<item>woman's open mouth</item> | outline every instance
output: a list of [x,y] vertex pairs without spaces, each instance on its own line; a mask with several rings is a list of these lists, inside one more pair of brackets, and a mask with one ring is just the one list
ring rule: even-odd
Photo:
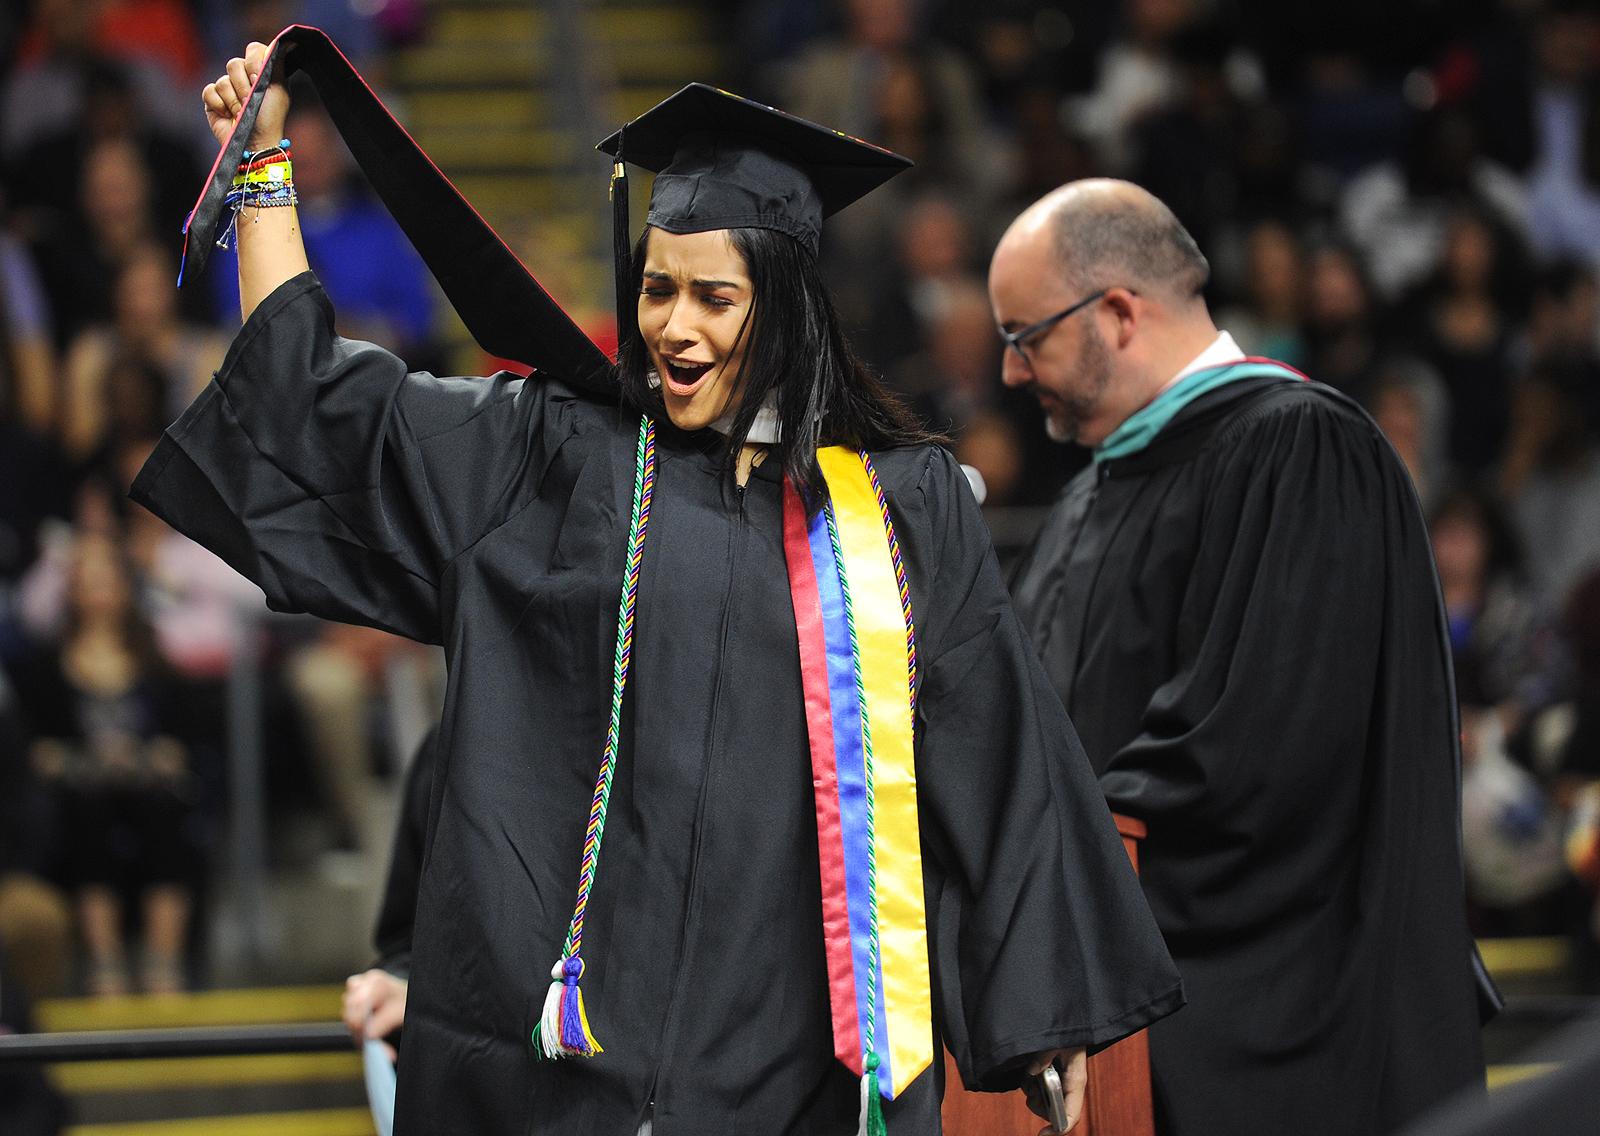
[[713,363],[678,363],[663,358],[662,379],[669,392],[680,397],[691,396],[714,367]]

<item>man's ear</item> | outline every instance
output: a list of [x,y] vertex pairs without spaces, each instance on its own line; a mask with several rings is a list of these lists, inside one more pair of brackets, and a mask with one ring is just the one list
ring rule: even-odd
[[1108,288],[1100,304],[1116,319],[1115,346],[1119,349],[1126,347],[1145,315],[1143,299],[1139,294],[1127,288],[1121,286]]

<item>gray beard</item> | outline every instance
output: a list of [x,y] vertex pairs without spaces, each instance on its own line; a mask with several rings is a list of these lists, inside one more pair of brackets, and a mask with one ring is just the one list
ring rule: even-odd
[[1052,441],[1061,444],[1078,442],[1082,422],[1101,403],[1111,378],[1110,352],[1097,334],[1090,330],[1085,336],[1076,361],[1077,374],[1084,380],[1089,389],[1087,394],[1074,396],[1058,396],[1062,407],[1058,414],[1045,414],[1045,432]]

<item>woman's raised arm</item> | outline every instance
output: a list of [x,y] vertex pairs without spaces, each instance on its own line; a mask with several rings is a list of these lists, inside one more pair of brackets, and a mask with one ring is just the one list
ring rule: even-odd
[[[294,204],[267,207],[246,204],[239,211],[237,233],[241,319],[247,320],[258,304],[282,283],[309,269]],[[220,145],[226,142],[261,71],[269,49],[260,42],[249,43],[243,56],[229,60],[225,73],[203,89],[202,96],[208,124]],[[290,99],[282,82],[274,81],[267,90],[247,148],[251,153],[270,151],[281,142]]]

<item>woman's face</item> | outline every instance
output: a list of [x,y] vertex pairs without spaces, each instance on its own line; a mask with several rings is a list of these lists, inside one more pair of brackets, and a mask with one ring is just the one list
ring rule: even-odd
[[661,391],[669,418],[681,430],[705,428],[738,407],[738,394],[735,387],[748,344],[747,330],[753,303],[753,289],[744,261],[725,230],[688,234],[675,234],[652,228],[647,233],[645,263],[638,306],[638,326],[652,363],[661,380]]

